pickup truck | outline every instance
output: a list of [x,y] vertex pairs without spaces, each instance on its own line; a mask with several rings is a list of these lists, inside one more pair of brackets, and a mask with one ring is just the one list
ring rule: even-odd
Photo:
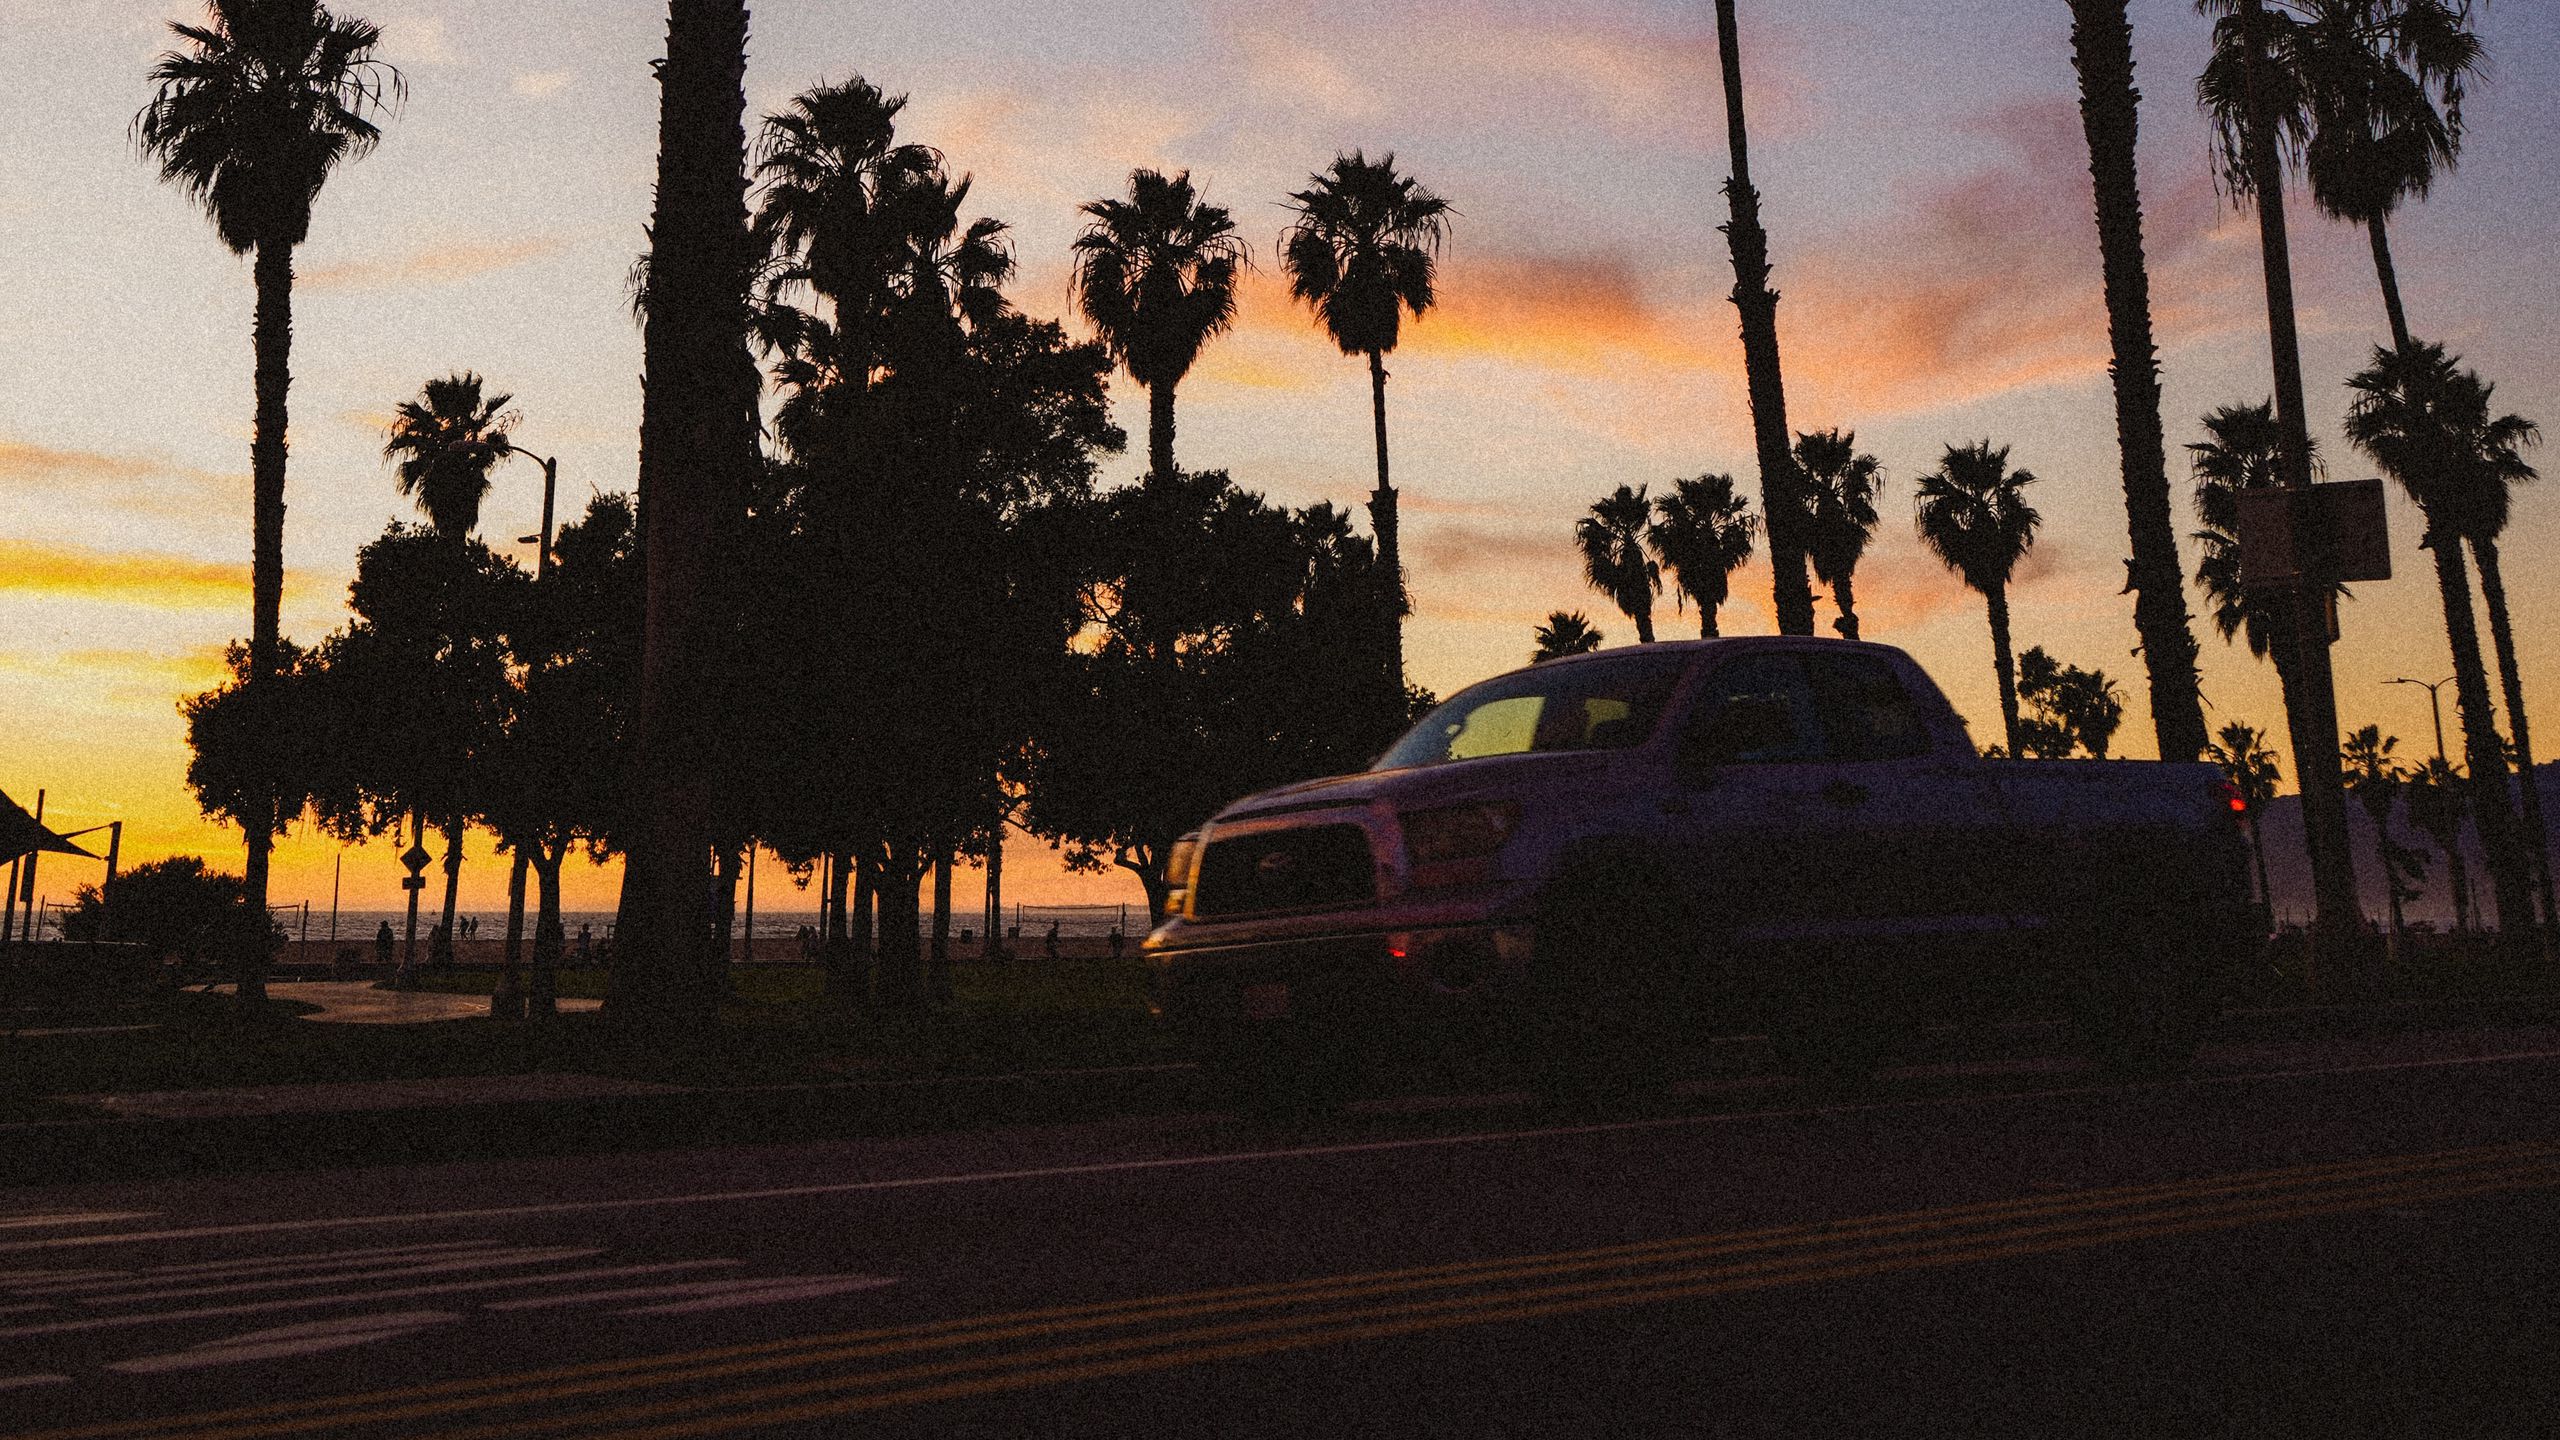
[[2209,764],[1983,758],[1941,690],[1899,649],[1841,640],[1755,637],[1650,644],[1549,661],[1471,685],[1428,714],[1364,773],[1304,782],[1233,801],[1168,857],[1168,917],[1145,941],[1153,1007],[1201,1061],[1254,1090],[1335,1089],[1371,1062],[1449,1043],[1528,1061],[1560,1089],[1621,1093],[1654,1080],[1681,1045],[1726,1032],[1767,1034],[1790,1069],[1836,1075],[1869,1069],[1898,1029],[2059,1006],[2073,1016],[2100,1061],[2135,1070],[2182,1066],[2229,967],[2264,935],[2249,889],[2238,795]]

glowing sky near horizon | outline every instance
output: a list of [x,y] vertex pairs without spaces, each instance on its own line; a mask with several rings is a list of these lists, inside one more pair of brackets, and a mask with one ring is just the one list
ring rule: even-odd
[[[1076,205],[1121,190],[1131,167],[1186,168],[1238,216],[1260,259],[1236,332],[1214,343],[1180,391],[1182,463],[1223,469],[1280,503],[1356,505],[1372,479],[1365,375],[1290,305],[1270,265],[1284,195],[1339,150],[1384,151],[1458,207],[1437,309],[1391,358],[1390,421],[1417,611],[1407,634],[1413,678],[1442,692],[1519,662],[1548,610],[1581,609],[1619,642],[1633,629],[1579,580],[1570,521],[1608,488],[1716,469],[1754,476],[1717,186],[1726,170],[1710,6],[1698,2],[1147,4],[1136,0],[755,5],[748,101],[759,115],[815,82],[859,74],[911,98],[903,129],[975,176],[974,205],[1015,227],[1021,309],[1063,318]],[[1795,428],[1850,426],[1888,468],[1887,520],[1857,579],[1867,636],[1911,647],[1988,739],[1999,729],[1981,604],[1921,552],[1908,523],[1910,484],[1947,442],[1992,437],[2035,474],[2046,531],[2013,596],[2018,640],[2117,675],[2132,701],[2119,749],[2146,754],[2149,728],[2119,559],[2125,549],[2095,238],[2060,0],[1744,3],[1748,85]],[[193,851],[236,866],[238,837],[195,816],[176,700],[214,680],[223,643],[248,628],[249,273],[189,205],[133,156],[126,130],[170,21],[202,14],[173,0],[14,4],[0,74],[13,132],[0,185],[0,786],[69,827],[124,817],[129,860]],[[565,509],[633,482],[641,352],[623,288],[649,206],[664,4],[357,0],[411,87],[380,151],[333,178],[299,258],[285,630],[310,640],[339,624],[356,547],[408,512],[378,455],[387,413],[431,376],[471,367],[517,397],[525,444],[560,456]],[[2560,12],[2510,0],[2480,13],[2495,72],[2470,98],[2464,165],[2394,229],[2412,322],[2497,381],[2503,408],[2559,420]],[[2254,230],[2218,204],[2191,92],[2205,31],[2184,1],[2134,6],[2144,128],[2142,174],[2174,479],[2204,410],[2269,393]],[[2440,616],[2413,514],[2394,499],[2395,581],[2358,586],[2336,660],[2342,715],[2426,745],[2425,698],[2387,678],[2448,673]],[[2312,415],[2333,478],[2372,473],[2337,434],[2350,374],[2383,328],[2363,238],[2295,207],[2294,240]],[[2531,694],[2560,682],[2559,588],[2534,560],[2560,542],[2560,500],[2520,497],[2509,572]],[[2281,728],[2272,673],[2205,633],[2210,716]],[[1132,883],[1071,877],[1018,840],[1007,888],[1027,902],[1136,898]],[[303,833],[279,850],[275,899],[326,898],[333,845]],[[493,539],[535,527],[539,470],[503,469],[483,522]],[[394,901],[394,845],[349,852],[347,904]],[[1765,566],[1738,576],[1727,633],[1770,630]],[[572,869],[571,906],[610,904],[610,872]],[[466,905],[496,908],[504,867],[466,869]],[[1142,438],[1144,394],[1121,382],[1114,407]],[[1138,473],[1144,444],[1105,466],[1114,484]],[[43,887],[58,900],[82,874],[63,861]],[[1664,598],[1661,633],[1694,633]]]

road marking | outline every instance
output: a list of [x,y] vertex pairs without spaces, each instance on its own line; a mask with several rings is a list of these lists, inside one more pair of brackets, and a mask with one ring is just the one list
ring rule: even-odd
[[789,1303],[887,1287],[898,1283],[894,1277],[853,1275],[829,1277],[778,1277],[727,1293],[708,1295],[692,1299],[619,1310],[616,1314],[648,1316],[680,1315],[760,1305]]
[[417,1254],[446,1252],[498,1245],[494,1239],[473,1239],[321,1251],[306,1251],[147,1267],[130,1273],[141,1276],[174,1277],[220,1274],[264,1268],[287,1268],[297,1265],[381,1260]]
[[[541,1407],[549,1419],[477,1425],[463,1434],[493,1437],[570,1426],[607,1426],[611,1436],[699,1434],[1360,1339],[1991,1260],[2560,1185],[2560,1144],[2531,1142],[2209,1176],[2176,1181],[1619,1245],[999,1314],[444,1382],[412,1388],[46,1432],[51,1440],[133,1434],[182,1424],[200,1440],[326,1432],[523,1405]],[[1143,1326],[1145,1332],[851,1374],[845,1362],[989,1347]],[[560,1401],[681,1387],[686,1395],[558,1416]],[[708,1408],[796,1401],[795,1406],[638,1429],[629,1424]],[[704,1385],[792,1370],[820,1371],[816,1378],[719,1393]]]
[[368,1315],[264,1330],[207,1342],[177,1352],[110,1363],[104,1369],[127,1374],[158,1374],[312,1355],[403,1336],[462,1318],[457,1311],[410,1311]]
[[[858,1276],[819,1277],[797,1276],[740,1278],[535,1297],[484,1304],[481,1309],[497,1312],[553,1308],[626,1300],[745,1295],[744,1303],[774,1303],[804,1297],[800,1292],[805,1287],[824,1285],[829,1289],[810,1291],[811,1295],[885,1287],[898,1283],[894,1277]],[[625,1310],[617,1313],[681,1313],[667,1310]]]
[[106,1292],[78,1296],[78,1303],[89,1306],[136,1304],[322,1285],[355,1284],[475,1270],[542,1264],[561,1259],[591,1257],[601,1251],[527,1247],[495,1250],[439,1258],[431,1262],[368,1269],[332,1267],[318,1273],[261,1278],[225,1284],[151,1289],[120,1285]]
[[718,1205],[1046,1179],[1055,1179],[1466,1146],[1771,1121],[1819,1116],[1994,1105],[2034,1100],[2520,1062],[2560,1060],[2560,1049],[2491,1055],[2198,1077],[2133,1084],[2073,1086],[2023,1091],[1662,1117],[1562,1126],[1166,1157],[741,1190],[287,1220],[0,1242],[0,1254],[257,1234],[520,1218],[693,1205]]
[[73,1377],[56,1374],[28,1374],[13,1376],[0,1376],[0,1391],[49,1385],[70,1383]]
[[98,1211],[94,1212],[58,1212],[0,1216],[0,1230],[111,1223],[139,1219],[157,1218],[158,1212],[120,1211]]

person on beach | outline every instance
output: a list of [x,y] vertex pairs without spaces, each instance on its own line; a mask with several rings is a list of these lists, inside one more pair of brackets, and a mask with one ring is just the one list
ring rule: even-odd
[[1124,957],[1125,937],[1122,930],[1116,924],[1110,931],[1108,937],[1109,952],[1112,959],[1117,960]]
[[395,947],[395,937],[390,922],[386,919],[380,923],[374,938],[374,947],[378,964],[385,966],[392,965]]
[[1060,930],[1061,922],[1053,919],[1044,939],[1044,951],[1046,958],[1053,961],[1059,958],[1060,950]]
[[590,924],[582,923],[578,932],[576,954],[578,960],[583,963],[590,959],[592,951],[592,932]]

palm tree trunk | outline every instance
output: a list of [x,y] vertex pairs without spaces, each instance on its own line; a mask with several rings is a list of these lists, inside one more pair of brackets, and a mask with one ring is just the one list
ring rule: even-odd
[[1636,603],[1624,607],[1625,612],[1636,626],[1639,644],[1653,644],[1657,637],[1652,622],[1650,595],[1636,596]]
[[571,842],[565,836],[538,848],[532,863],[536,880],[537,904],[524,1008],[527,1019],[544,1020],[557,1015],[558,969],[563,955],[565,938],[561,909],[561,869]]
[[[293,246],[271,240],[258,243],[252,264],[255,290],[253,335],[255,409],[252,445],[253,532],[252,557],[252,627],[248,685],[265,690],[275,685],[281,657],[280,627],[292,322]],[[241,821],[247,840],[243,871],[245,902],[253,914],[264,915],[268,904],[277,776],[259,775]],[[257,1006],[265,1003],[266,949],[242,947],[235,991],[242,1006]]]
[[879,913],[878,998],[882,1007],[903,1009],[914,1007],[921,999],[919,867],[913,858],[903,856],[880,868],[875,891]]
[[1160,481],[1169,480],[1176,472],[1174,454],[1175,416],[1175,384],[1169,380],[1160,380],[1149,388],[1149,424],[1150,478]]
[[[2314,906],[2318,948],[2331,964],[2344,961],[2363,929],[2347,832],[2324,577],[2313,575],[2275,602],[2290,608],[2295,657],[2292,691],[2287,697],[2288,734],[2303,804],[2306,839],[2314,882]],[[2240,12],[2252,33],[2245,70],[2250,112],[2246,148],[2258,213],[2276,407],[2285,438],[2284,484],[2303,489],[2311,483],[2310,450],[2283,199],[2283,181],[2272,126],[2264,114],[2256,72],[2264,65],[2256,37],[2265,22],[2262,0],[2239,0]]]
[[1861,638],[1858,618],[1854,608],[1853,571],[1844,571],[1832,586],[1832,597],[1839,613],[1834,622],[1834,629],[1844,639],[1855,641]]
[[1716,6],[1731,172],[1724,189],[1731,209],[1726,231],[1736,279],[1731,299],[1738,311],[1763,502],[1762,508],[1774,578],[1773,594],[1780,634],[1813,635],[1813,603],[1806,562],[1801,486],[1790,447],[1776,318],[1777,294],[1768,287],[1767,237],[1759,218],[1759,193],[1751,182],[1734,0],[1717,0]]
[[821,954],[825,977],[825,990],[829,1000],[840,1005],[857,1004],[865,997],[848,935],[847,907],[851,873],[854,868],[850,851],[840,849],[830,854],[830,872],[825,903],[826,914],[821,941]]
[[2510,614],[2503,585],[2499,546],[2493,538],[2475,537],[2471,543],[2479,566],[2481,587],[2489,618],[2492,640],[2521,780],[2520,795],[2524,824],[2524,848],[2545,927],[2560,923],[2560,912],[2555,912],[2546,822],[2540,796]]
[[1985,591],[2004,728],[2004,745],[2010,758],[2021,758],[2019,712],[2010,624],[2010,614],[2004,586],[1996,585]]
[[951,991],[950,954],[953,854],[947,849],[936,854],[932,869],[932,909],[926,990],[929,998],[936,1002],[948,1001]]
[[1717,638],[1720,633],[1717,614],[1719,606],[1700,601],[1700,638]]
[[520,836],[511,841],[512,860],[510,865],[507,918],[500,973],[493,991],[490,1014],[495,1018],[521,1018],[523,1009],[522,960],[528,872],[530,868],[529,842]]
[[999,812],[986,858],[984,894],[984,917],[985,933],[982,951],[983,958],[991,962],[1004,959],[1002,930],[1003,920],[1002,879],[1005,818]]
[[2260,904],[2271,918],[2274,912],[2273,900],[2262,830],[2260,813],[2254,811],[2249,817],[2248,832],[2256,870]]
[[443,937],[440,955],[435,956],[437,963],[450,964],[458,957],[457,909],[459,872],[462,867],[465,826],[463,818],[458,815],[447,821],[444,827],[444,883],[440,932]]
[[1383,636],[1386,678],[1396,694],[1403,693],[1404,675],[1401,627],[1409,606],[1400,559],[1397,495],[1390,482],[1385,393],[1386,373],[1381,352],[1374,350],[1367,352],[1372,386],[1377,485],[1369,501],[1379,563],[1391,588]]
[[2090,158],[2112,356],[2111,371],[2131,552],[2130,572],[2158,751],[2163,760],[2192,760],[2202,753],[2207,739],[2196,669],[2197,646],[2185,598],[2170,502],[2135,153],[2138,134],[2138,103],[2126,0],[2072,0],[2074,64],[2081,81],[2081,111]]
[[2441,530],[2431,540],[2457,684],[2458,706],[2474,819],[2490,869],[2500,931],[2519,940],[2532,929],[2534,914],[2508,793],[2508,775],[2503,748],[2496,733],[2460,539]]
[[2386,215],[2378,213],[2367,219],[2368,237],[2396,351],[2406,352],[2413,344],[2397,281],[2396,270],[2388,240]]
[[662,93],[655,211],[650,226],[650,281],[644,330],[644,388],[638,487],[647,584],[641,662],[630,759],[632,829],[626,855],[628,927],[621,932],[608,1009],[624,1022],[642,1028],[699,1029],[715,1021],[724,981],[700,940],[709,920],[709,875],[718,742],[706,674],[717,637],[712,612],[715,565],[757,459],[756,367],[745,347],[750,250],[746,216],[745,53],[748,20],[744,0],[670,0],[666,57],[659,71]]

